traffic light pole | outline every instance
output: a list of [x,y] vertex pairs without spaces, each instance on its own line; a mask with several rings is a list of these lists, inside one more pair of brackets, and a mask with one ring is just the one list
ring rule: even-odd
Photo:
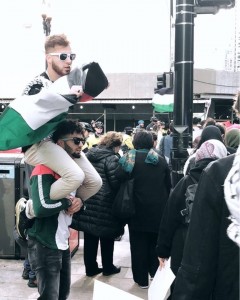
[[184,164],[188,156],[187,149],[189,144],[190,136],[192,133],[192,118],[193,110],[192,112],[193,102],[193,59],[194,37],[194,0],[176,0],[176,10],[175,33],[175,56],[174,71],[175,75],[174,90],[174,110],[173,114],[174,130],[173,137],[172,160],[172,182],[174,187],[183,176],[183,170]]

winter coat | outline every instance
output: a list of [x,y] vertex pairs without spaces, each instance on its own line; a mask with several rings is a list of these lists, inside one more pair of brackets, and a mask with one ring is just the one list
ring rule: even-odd
[[182,259],[185,240],[188,228],[188,225],[185,221],[185,217],[181,215],[181,211],[186,208],[186,198],[185,194],[188,186],[195,183],[199,181],[201,174],[203,170],[213,159],[206,158],[201,160],[197,162],[195,167],[190,170],[190,175],[187,175],[180,180],[172,191],[165,207],[159,230],[158,241],[156,250],[157,250],[158,257],[165,258],[171,257],[171,268],[174,274],[176,275]]
[[182,262],[176,278],[174,292],[173,290],[172,300],[239,300],[239,247],[227,236],[226,231],[230,223],[228,218],[230,214],[225,201],[223,187],[224,181],[228,173],[232,166],[234,155],[229,156],[218,160],[209,165],[203,172],[201,177],[195,197],[191,220],[185,245]]
[[101,177],[103,182],[101,189],[94,195],[84,202],[85,210],[82,209],[79,213],[74,214],[71,228],[86,232],[95,236],[109,238],[115,238],[123,233],[123,225],[112,215],[112,206],[114,198],[120,186],[120,181],[115,176],[115,171],[118,165],[119,156],[114,153],[113,149],[107,148],[104,146],[99,146],[88,149],[87,157]]
[[29,237],[31,237],[35,239],[45,247],[56,250],[65,250],[69,248],[68,238],[70,234],[68,226],[71,224],[72,218],[71,216],[67,215],[65,210],[71,205],[71,201],[67,198],[63,198],[53,202],[53,201],[50,197],[50,192],[51,186],[59,177],[56,173],[47,167],[43,165],[37,165],[34,169],[31,175],[30,183],[32,194],[33,207],[36,218],[34,220],[33,226],[29,228],[27,232]]
[[[131,175],[134,179],[134,200],[136,211],[135,215],[129,220],[128,224],[130,230],[157,233],[159,228],[161,217],[169,195],[171,187],[170,171],[165,160],[159,156],[159,162],[155,165],[144,162],[147,156],[147,152],[137,152],[134,166]],[[123,180],[126,176],[126,173],[120,166],[116,175]]]

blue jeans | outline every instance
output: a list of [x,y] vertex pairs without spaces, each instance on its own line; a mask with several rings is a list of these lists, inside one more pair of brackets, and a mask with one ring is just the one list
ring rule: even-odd
[[40,297],[37,299],[52,300],[64,300],[68,298],[70,292],[71,278],[71,258],[69,249],[65,250],[56,250],[48,248],[37,241],[37,240],[30,238],[28,241],[28,255],[31,267],[35,272],[37,280],[38,290]]
[[34,281],[36,278],[35,273],[36,272],[32,271],[29,260],[28,258],[25,258],[23,266],[24,266],[24,270],[25,269],[28,271],[29,279],[33,279]]

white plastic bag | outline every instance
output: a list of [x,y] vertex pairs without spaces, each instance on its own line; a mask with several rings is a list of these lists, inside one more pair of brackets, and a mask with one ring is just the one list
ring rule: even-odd
[[169,297],[170,293],[170,287],[172,283],[175,278],[175,276],[172,271],[170,267],[170,259],[166,261],[165,262],[165,266],[160,271],[159,267],[149,288],[148,293],[148,300],[165,300]]

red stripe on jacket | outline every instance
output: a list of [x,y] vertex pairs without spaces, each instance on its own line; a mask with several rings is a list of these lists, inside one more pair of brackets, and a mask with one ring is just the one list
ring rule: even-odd
[[60,178],[60,176],[52,170],[46,166],[41,164],[42,165],[37,165],[33,170],[31,174],[31,178],[33,176],[42,175],[46,175],[48,174],[53,176],[56,180]]

